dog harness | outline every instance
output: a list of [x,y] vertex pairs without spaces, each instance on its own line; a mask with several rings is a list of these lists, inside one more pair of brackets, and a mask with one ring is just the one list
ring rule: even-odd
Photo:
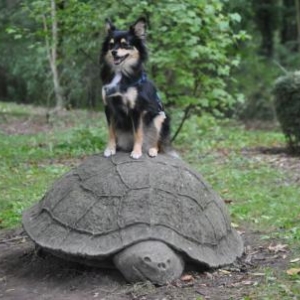
[[134,84],[132,85],[139,85],[147,81],[147,76],[146,72],[142,72],[142,74],[139,80]]
[[[119,85],[122,78],[122,74],[120,73],[116,73],[110,84],[109,84],[104,87],[105,93],[106,96],[115,94],[116,93],[121,91],[119,90],[125,90],[129,88],[130,87],[136,87],[146,82],[147,80],[147,76],[146,72],[142,72],[141,77],[136,81],[132,83],[126,85],[122,84],[120,88],[120,85]],[[157,91],[156,90],[155,96],[155,100],[158,106],[158,111],[159,113],[164,111],[161,99]]]
[[[135,82],[126,86],[126,88],[134,86],[138,86],[147,81],[147,76],[146,72],[142,72],[141,77]],[[155,99],[158,105],[159,111],[160,112],[164,111],[161,99],[157,91],[156,94]]]

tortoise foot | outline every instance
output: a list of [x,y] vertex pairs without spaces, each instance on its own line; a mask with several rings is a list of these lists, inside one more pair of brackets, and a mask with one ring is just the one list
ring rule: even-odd
[[114,256],[114,263],[124,276],[129,282],[150,281],[156,284],[165,284],[180,277],[184,268],[184,260],[168,246],[165,243],[157,241],[144,241],[136,244],[125,249]]

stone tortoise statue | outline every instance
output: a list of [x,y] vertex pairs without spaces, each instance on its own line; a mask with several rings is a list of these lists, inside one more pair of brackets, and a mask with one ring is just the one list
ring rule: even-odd
[[200,175],[179,159],[162,154],[155,158],[144,156],[138,160],[131,159],[127,153],[118,152],[115,156],[108,158],[97,155],[88,158],[79,166],[57,180],[41,201],[23,213],[23,225],[30,238],[43,249],[56,255],[89,264],[104,260],[112,257],[114,263],[128,281],[150,281],[157,284],[163,284],[180,277],[184,268],[184,261],[189,260],[210,267],[217,267],[231,263],[243,253],[243,243],[237,232],[232,228],[225,204]]

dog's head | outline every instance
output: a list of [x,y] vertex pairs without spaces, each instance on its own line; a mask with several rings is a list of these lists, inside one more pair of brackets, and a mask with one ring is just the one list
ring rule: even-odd
[[146,23],[144,18],[140,18],[126,31],[116,29],[114,25],[109,21],[106,22],[107,37],[104,41],[102,49],[102,59],[115,71],[120,71],[126,73],[131,73],[134,68],[141,64],[145,61],[147,57],[147,53],[145,45],[145,29]]

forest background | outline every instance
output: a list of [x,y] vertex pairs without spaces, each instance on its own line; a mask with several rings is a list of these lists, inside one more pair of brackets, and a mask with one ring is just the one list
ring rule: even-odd
[[[283,134],[276,117],[274,106],[274,85],[278,78],[297,70],[300,51],[300,0],[168,0],[162,1],[68,0],[0,0],[0,263],[0,298],[9,299],[94,299],[102,294],[108,299],[147,299],[161,299],[172,293],[174,299],[271,299],[275,300],[300,299],[300,214],[299,201],[300,163],[299,156],[291,154],[286,147],[287,136]],[[147,41],[150,57],[146,67],[149,77],[155,82],[167,111],[171,113],[174,145],[181,157],[199,171],[224,200],[229,209],[233,225],[245,240],[245,254],[237,267],[211,271],[210,273],[192,273],[192,282],[179,282],[177,286],[147,289],[124,285],[111,289],[111,283],[118,285],[113,276],[106,287],[98,270],[93,273],[78,272],[74,267],[36,257],[32,244],[21,229],[22,212],[41,199],[53,182],[87,157],[103,151],[107,138],[105,118],[102,109],[99,53],[105,33],[105,19],[110,17],[120,29],[126,28],[142,15],[147,19]],[[300,145],[299,125],[300,88],[292,82],[291,105],[287,105],[283,96],[281,112],[288,108],[286,121],[294,120],[296,142]]]
[[140,16],[146,16],[148,23],[148,33],[147,40],[150,53],[150,59],[147,65],[147,71],[158,87],[164,102],[168,106],[179,108],[186,117],[193,113],[198,115],[207,112],[216,116],[236,117],[243,120],[264,119],[275,120],[272,102],[272,88],[274,80],[288,71],[293,71],[297,65],[300,45],[300,21],[298,0],[269,0],[257,1],[235,0],[143,1],[124,0],[120,6],[119,1],[73,0],[66,1],[26,0],[1,0],[0,8],[0,100],[5,101],[54,107],[101,109],[101,83],[99,77],[99,53],[105,32],[105,19],[110,18],[121,28],[128,26]]

